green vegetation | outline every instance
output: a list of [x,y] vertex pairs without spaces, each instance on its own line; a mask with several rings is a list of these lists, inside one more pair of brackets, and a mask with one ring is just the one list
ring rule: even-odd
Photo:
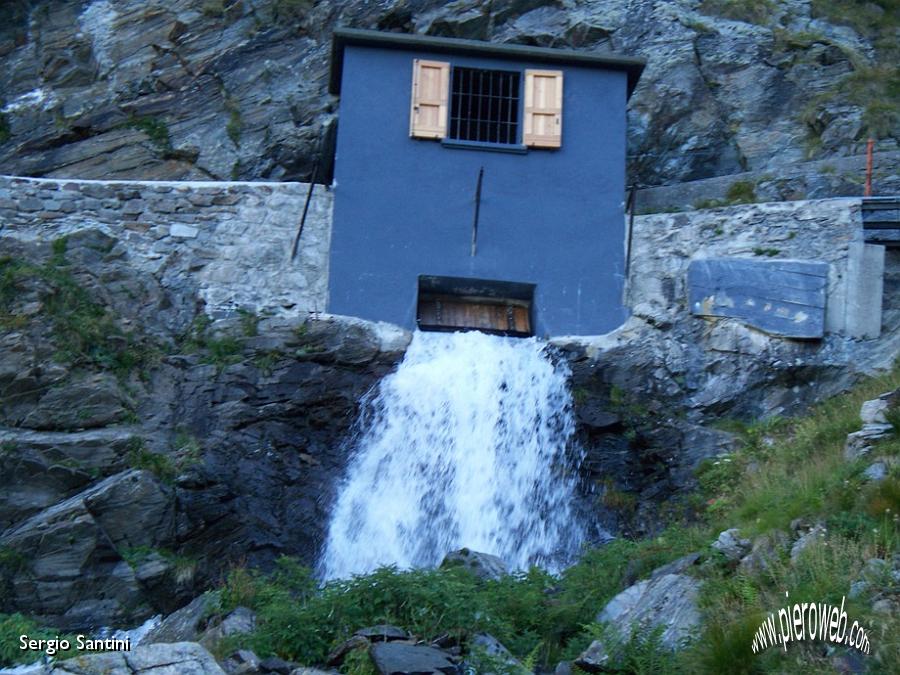
[[202,453],[202,448],[197,440],[183,431],[179,431],[175,438],[174,446],[171,451],[166,453],[156,452],[147,448],[144,439],[136,436],[128,440],[126,460],[131,468],[149,471],[162,481],[170,485],[188,467],[198,463],[201,459]]
[[755,192],[756,185],[754,181],[746,180],[739,180],[732,183],[729,187],[726,194],[726,198],[730,204],[742,204],[755,203],[757,199]]
[[167,125],[162,119],[151,116],[132,116],[126,124],[132,128],[142,131],[165,157],[172,153],[173,149]]
[[[0,614],[0,667],[10,667],[20,664],[32,663],[39,660],[44,652],[36,651],[24,651],[20,650],[19,636],[25,634],[31,639],[68,639],[71,645],[75,644],[74,636],[60,633],[52,628],[46,628],[18,613],[12,614]],[[67,651],[54,654],[54,658],[61,659],[71,657],[76,655],[75,649],[71,649]]]
[[[204,314],[198,314],[189,328],[179,339],[179,344],[182,350],[186,353],[200,352],[204,363],[215,365],[219,371],[241,360],[243,348],[239,339],[229,335],[215,336],[211,334],[210,327],[212,322],[210,318]],[[246,331],[248,323],[242,316],[242,325]]]
[[228,121],[226,125],[226,132],[230,140],[238,147],[240,146],[241,137],[243,124],[240,110],[237,101],[230,96],[225,95],[224,104],[225,109],[228,114]]
[[775,248],[765,248],[757,247],[753,249],[754,256],[774,257],[780,254],[780,250]]
[[308,16],[313,7],[313,0],[274,0],[273,7],[273,15],[276,23],[304,22]]
[[[309,664],[322,662],[329,650],[363,626],[386,622],[401,626],[426,640],[447,633],[463,643],[476,632],[489,631],[525,663],[550,668],[560,659],[573,659],[596,637],[612,640],[615,664],[628,673],[713,673],[820,672],[831,667],[814,641],[752,655],[751,640],[763,617],[785,605],[784,590],[799,601],[836,602],[848,594],[850,581],[860,577],[867,558],[889,559],[900,550],[900,471],[896,468],[879,484],[866,483],[861,476],[866,461],[848,462],[842,457],[845,435],[859,428],[860,403],[900,385],[900,367],[815,407],[805,419],[772,418],[751,424],[725,419],[718,426],[740,435],[738,450],[705,462],[697,471],[699,488],[685,509],[672,508],[668,526],[656,537],[638,541],[620,540],[584,553],[578,563],[556,578],[536,569],[495,581],[482,581],[459,568],[404,572],[391,568],[318,587],[310,572],[289,558],[280,559],[277,571],[269,577],[240,567],[230,571],[222,593],[224,610],[244,604],[260,612],[257,632],[229,639],[227,647],[248,646],[261,655],[275,654]],[[593,620],[600,608],[626,585],[625,569],[633,578],[643,578],[659,566],[695,550],[701,552],[700,564],[691,571],[703,581],[700,604],[704,624],[696,641],[674,656],[660,648],[658,631],[618,641]],[[826,522],[827,536],[807,548],[795,565],[784,550],[775,553],[766,571],[740,571],[708,547],[721,531],[735,526],[748,539],[777,530],[788,531],[793,518]],[[896,616],[876,615],[864,599],[848,600],[847,612],[868,630],[874,653],[868,656],[877,672],[900,673],[894,657],[900,647],[900,621]],[[344,673],[369,673],[367,656],[363,650],[344,663]],[[900,437],[882,441],[875,455],[900,455]],[[611,397],[622,410],[632,406],[621,391],[613,390]],[[900,423],[900,410],[889,413],[891,421]]]
[[870,2],[831,0],[813,0],[811,7],[813,16],[826,18],[831,22],[847,25],[872,42],[876,50],[876,57],[870,62],[858,54],[844,50],[853,69],[836,87],[812,98],[800,113],[800,120],[808,126],[808,154],[813,157],[821,146],[822,125],[818,118],[819,111],[827,104],[848,104],[862,108],[862,138],[897,138],[900,133],[900,44],[896,37],[900,24],[900,2],[896,0],[875,0]]
[[[717,199],[713,198],[700,200],[695,201],[693,205],[695,209],[703,209],[716,208],[734,205],[756,203],[758,199],[755,192],[757,181],[751,180],[737,180],[730,185],[727,191],[724,199]],[[721,234],[721,232],[716,232],[716,234]]]
[[243,334],[246,337],[254,337],[258,335],[258,326],[260,318],[254,311],[241,308],[237,310]]
[[165,548],[155,548],[147,546],[139,546],[122,549],[118,551],[122,559],[131,567],[135,569],[152,557],[160,557],[173,567],[176,582],[183,582],[193,577],[196,569],[197,561],[191,557],[177,554]]
[[94,300],[72,275],[66,257],[67,239],[63,237],[53,241],[51,258],[42,266],[9,257],[0,258],[0,327],[10,329],[23,327],[29,324],[30,318],[16,312],[17,301],[29,287],[38,287],[42,313],[52,319],[52,333],[57,349],[56,358],[63,363],[92,367],[110,371],[123,378],[136,371],[142,374],[157,356],[157,349],[135,333],[122,330],[108,309]]
[[699,11],[708,15],[718,16],[729,19],[762,25],[769,24],[776,8],[776,4],[771,0],[703,0],[699,7]]

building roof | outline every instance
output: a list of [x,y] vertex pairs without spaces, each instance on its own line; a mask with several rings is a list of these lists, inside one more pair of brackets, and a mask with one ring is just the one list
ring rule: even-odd
[[329,91],[334,94],[340,94],[344,47],[349,45],[437,53],[461,54],[511,60],[563,65],[574,65],[601,69],[624,71],[627,75],[627,96],[631,96],[646,63],[643,59],[617,56],[605,53],[494,43],[472,40],[343,28],[338,28],[333,34]]

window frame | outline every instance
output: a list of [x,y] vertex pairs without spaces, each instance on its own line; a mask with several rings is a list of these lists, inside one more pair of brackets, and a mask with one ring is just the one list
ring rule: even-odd
[[[524,155],[532,149],[545,150],[556,150],[562,148],[562,121],[564,102],[564,71],[527,68],[511,68],[475,66],[459,64],[452,61],[438,61],[414,58],[413,63],[413,81],[411,93],[410,138],[417,140],[438,140],[445,148],[505,152]],[[516,143],[509,143],[456,139],[450,137],[452,109],[452,81],[454,68],[489,71],[502,71],[518,74],[519,84],[517,106]],[[528,124],[526,103],[532,96],[526,90],[535,77],[551,76],[558,77],[558,91],[557,122],[560,130],[554,135],[527,133]],[[446,88],[442,96],[444,112],[443,118],[439,120],[440,133],[436,132],[436,127],[426,125],[416,126],[416,117],[420,100],[418,85],[421,68],[431,68],[444,67],[446,74]],[[545,115],[549,114],[545,110],[536,114]],[[432,100],[423,105],[435,105]]]

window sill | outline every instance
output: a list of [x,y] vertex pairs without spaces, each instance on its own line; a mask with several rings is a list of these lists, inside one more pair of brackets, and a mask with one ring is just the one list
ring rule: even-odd
[[447,139],[442,139],[441,143],[443,147],[453,149],[476,150],[494,152],[501,152],[515,154],[527,154],[528,148],[523,145],[493,143]]

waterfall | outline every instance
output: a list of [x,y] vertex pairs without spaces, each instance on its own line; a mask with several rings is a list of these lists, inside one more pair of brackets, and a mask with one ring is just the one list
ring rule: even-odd
[[388,563],[403,568],[437,566],[447,552],[464,547],[500,556],[513,569],[524,569],[534,564],[555,570],[575,554],[584,536],[572,506],[577,479],[576,470],[580,457],[573,443],[572,399],[567,388],[568,364],[551,362],[544,344],[536,339],[501,338],[476,332],[447,334],[417,332],[397,370],[383,379],[366,400],[352,441],[346,477],[339,487],[320,564],[321,575],[328,580],[367,572]]

